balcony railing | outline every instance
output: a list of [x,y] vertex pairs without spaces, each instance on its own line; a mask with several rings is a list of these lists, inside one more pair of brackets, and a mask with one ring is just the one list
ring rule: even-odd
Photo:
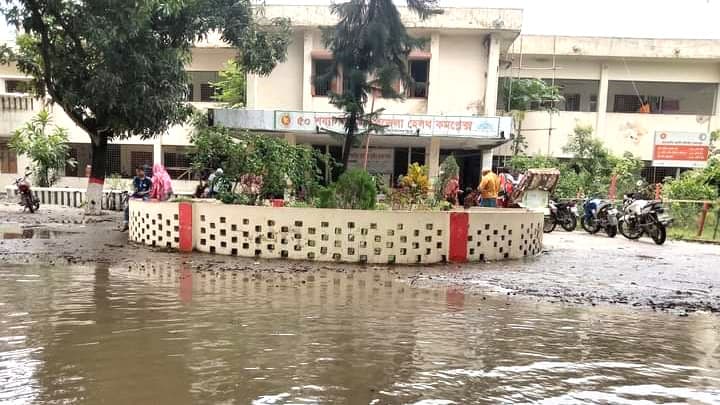
[[11,94],[0,94],[0,111],[33,111],[38,100],[29,95]]

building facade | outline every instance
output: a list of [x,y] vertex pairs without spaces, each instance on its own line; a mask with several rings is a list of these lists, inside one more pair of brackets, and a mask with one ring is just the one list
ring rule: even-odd
[[[385,176],[391,182],[414,162],[429,165],[431,176],[437,176],[443,157],[453,154],[460,163],[463,187],[476,187],[481,167],[501,167],[510,155],[511,120],[507,115],[502,81],[510,77],[539,78],[559,86],[564,97],[555,114],[532,110],[526,114],[522,127],[528,143],[527,153],[567,157],[562,149],[576,125],[591,125],[595,134],[617,155],[629,151],[647,162],[647,179],[660,180],[698,162],[698,156],[674,145],[659,147],[661,140],[705,138],[720,125],[717,112],[720,81],[720,46],[716,40],[691,40],[521,36],[522,11],[514,9],[447,8],[444,14],[422,21],[405,10],[400,11],[411,34],[429,39],[425,47],[410,54],[408,62],[415,85],[401,89],[407,97],[401,101],[372,96],[367,110],[384,108],[385,133],[373,135],[351,151],[351,164]],[[330,55],[323,43],[319,27],[332,25],[337,21],[326,6],[266,6],[265,18],[290,17],[294,33],[287,57],[268,77],[248,76],[246,109],[228,111],[212,101],[213,91],[211,85],[226,62],[236,54],[215,37],[196,45],[189,69],[193,84],[188,101],[202,109],[211,109],[215,123],[284,137],[288,142],[308,144],[337,158],[342,154],[342,141],[330,133],[341,131],[336,109],[329,103],[329,91],[342,92],[342,76],[322,84],[316,79],[328,71]],[[108,154],[110,173],[130,177],[133,166],[163,162],[178,179],[178,190],[190,190],[188,153],[190,128],[179,126],[150,140],[131,139],[113,143]],[[23,93],[26,79],[12,67],[0,67],[0,182],[7,185],[28,163],[23,157],[16,157],[7,147],[7,141],[13,130],[28,120],[42,106]],[[89,161],[89,137],[56,107],[52,110],[57,124],[69,128],[72,153],[79,163],[76,168],[68,167],[59,185],[84,187],[85,166]],[[649,112],[639,112],[644,102],[649,105]]]
[[[616,155],[621,156],[628,151],[646,162],[645,178],[651,182],[658,182],[667,176],[675,176],[682,170],[703,165],[711,132],[720,128],[720,117],[718,113],[718,89],[720,85],[720,40],[704,40],[601,38],[549,36],[520,36],[504,56],[500,68],[501,83],[508,78],[538,78],[558,86],[565,100],[558,105],[558,112],[531,111],[525,115],[523,134],[528,142],[527,153],[548,155],[561,158],[569,156],[562,150],[577,125],[592,126],[595,135]],[[498,106],[499,114],[506,113],[505,97],[501,90]],[[507,156],[511,153],[507,145],[496,150],[496,155]],[[668,149],[663,140],[676,139],[678,145]],[[697,139],[697,147],[687,146]],[[647,103],[645,111],[640,107]]]

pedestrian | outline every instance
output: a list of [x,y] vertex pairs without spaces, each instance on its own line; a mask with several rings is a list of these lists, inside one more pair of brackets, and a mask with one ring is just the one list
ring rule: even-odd
[[[145,170],[141,167],[137,167],[135,170],[136,174],[133,180],[133,192],[130,197],[136,199],[141,199],[145,200],[149,199],[152,186],[152,180],[145,175]],[[124,209],[124,220],[122,230],[123,232],[128,230],[129,226],[129,203]]]
[[478,190],[480,192],[481,198],[480,207],[496,207],[497,203],[498,194],[500,187],[500,179],[491,169],[484,169],[482,172],[482,178]]
[[173,192],[171,179],[169,175],[162,164],[156,163],[153,167],[152,189],[151,189],[150,198],[160,201],[165,201],[169,200]]
[[500,180],[499,201],[501,206],[505,208],[509,207],[510,200],[515,182],[515,180],[508,168],[501,168],[500,171]]
[[445,200],[449,202],[455,206],[459,205],[459,198],[458,196],[461,192],[460,187],[459,180],[458,176],[453,176],[447,183],[443,192]]
[[217,170],[208,177],[208,189],[209,187],[208,196],[210,198],[214,198],[219,191],[220,183],[224,173],[222,169],[218,168]]

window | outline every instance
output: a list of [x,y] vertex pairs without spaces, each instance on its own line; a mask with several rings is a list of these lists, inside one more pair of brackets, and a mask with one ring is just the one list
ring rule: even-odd
[[5,93],[28,93],[30,90],[30,82],[26,80],[5,80]]
[[194,102],[210,102],[215,101],[213,97],[218,94],[218,90],[212,87],[211,83],[216,83],[219,79],[219,72],[215,71],[190,71],[189,75],[188,92],[187,96],[189,101]]
[[10,173],[12,174],[17,173],[17,156],[15,152],[9,148],[8,143],[0,143],[0,173],[6,174]]
[[640,113],[642,101],[646,101],[650,111],[641,111],[653,114],[677,114],[700,115],[713,115],[717,91],[717,84],[713,83],[652,82],[610,81],[608,85],[608,100],[607,111],[621,113]]
[[613,112],[626,113],[631,113],[638,112],[641,106],[640,99],[637,95],[615,95],[614,100],[614,105]]
[[594,112],[597,111],[597,95],[591,95],[590,98],[590,108],[589,110]]
[[407,90],[407,97],[414,98],[428,98],[429,70],[430,60],[411,60],[409,63],[410,74],[413,80],[412,85]]
[[565,100],[564,105],[564,111],[580,111],[580,106],[581,94],[565,94],[564,96]]
[[185,153],[171,152],[165,152],[163,157],[165,166],[168,173],[172,179],[179,179],[181,178],[190,179],[189,170],[191,165],[189,156]]
[[313,96],[328,96],[334,84],[334,76],[331,76],[332,60],[326,59],[315,59],[313,62]]
[[[113,144],[109,144],[107,150],[106,171],[106,175],[122,175],[121,162],[121,145]],[[152,152],[151,154],[151,164],[152,162]]]
[[151,168],[153,164],[153,152],[137,151],[131,151],[131,161],[132,171],[134,174],[134,169],[140,167],[147,167],[150,173],[146,173],[151,176]]
[[215,101],[214,96],[219,94],[218,90],[209,83],[200,83],[200,102],[210,102]]

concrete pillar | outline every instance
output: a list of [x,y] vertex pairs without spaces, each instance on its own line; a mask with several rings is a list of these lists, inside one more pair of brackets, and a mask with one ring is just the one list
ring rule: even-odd
[[441,114],[442,102],[439,95],[440,73],[440,36],[437,32],[431,34],[430,41],[430,47],[431,57],[429,67],[429,78],[427,108],[427,114]]
[[290,145],[295,145],[297,144],[296,135],[295,133],[286,133],[284,136],[285,141]]
[[303,54],[302,97],[302,107],[304,111],[312,111],[312,61],[313,39],[313,34],[311,30],[304,31]]
[[153,139],[153,164],[161,164],[163,163],[162,154],[162,135],[158,136]]
[[488,58],[487,75],[485,91],[484,116],[497,116],[497,99],[499,75],[500,44],[497,35],[489,34],[487,38]]
[[257,75],[248,73],[246,79],[247,80],[246,87],[246,109],[259,109],[259,104],[257,98],[258,90],[257,92],[259,76]]
[[430,145],[426,149],[426,162],[428,166],[428,171],[429,177],[432,181],[439,177],[440,165],[440,138],[432,137],[430,141]]
[[6,89],[5,80],[0,80],[0,93],[5,93],[6,91]]
[[493,149],[489,148],[490,149],[483,150],[482,153],[482,161],[481,165],[482,165],[481,169],[483,170],[487,169],[491,170],[492,168],[493,156]]
[[608,96],[608,65],[604,63],[601,66],[600,77],[597,100],[597,109],[595,131],[596,136],[601,137],[605,136]]

